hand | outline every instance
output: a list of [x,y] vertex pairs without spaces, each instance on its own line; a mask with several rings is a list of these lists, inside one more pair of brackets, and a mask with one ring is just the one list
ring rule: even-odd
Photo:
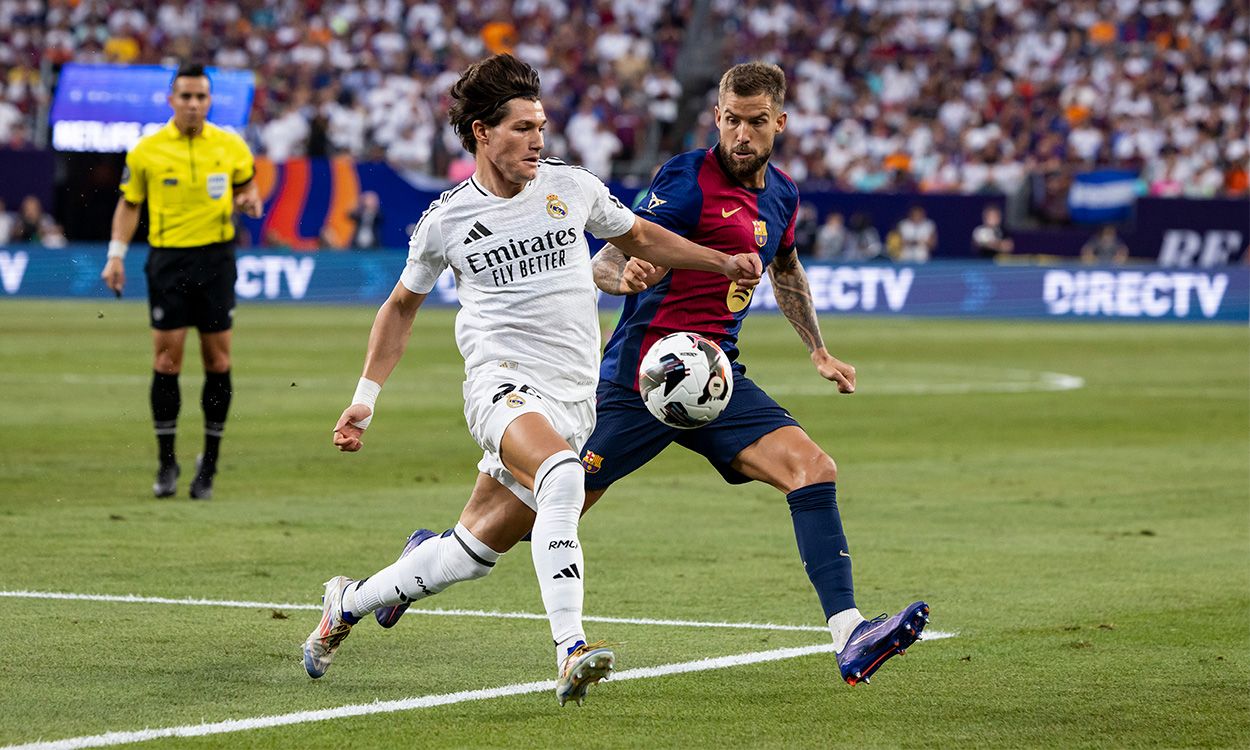
[[824,348],[819,348],[811,354],[811,358],[821,376],[830,381],[836,382],[840,393],[854,393],[856,384],[856,371],[854,367],[835,358]]
[[333,434],[333,444],[343,452],[357,452],[363,447],[362,437],[365,429],[355,424],[372,416],[372,410],[364,404],[353,404],[344,410],[335,426]]
[[759,284],[762,272],[762,265],[759,256],[754,253],[741,253],[733,255],[726,256],[725,268],[721,272],[731,280],[737,282],[739,288],[748,289],[755,287]]
[[105,283],[107,287],[120,297],[124,287],[126,278],[125,275],[124,264],[121,258],[114,257],[108,259],[104,268],[101,274],[101,278]]
[[263,202],[257,194],[249,191],[241,193],[235,196],[235,201],[236,209],[242,212],[246,215],[252,218],[260,218],[263,212]]
[[639,258],[631,258],[627,261],[622,276],[620,294],[635,294],[641,292],[659,282],[668,272],[668,267],[654,265]]

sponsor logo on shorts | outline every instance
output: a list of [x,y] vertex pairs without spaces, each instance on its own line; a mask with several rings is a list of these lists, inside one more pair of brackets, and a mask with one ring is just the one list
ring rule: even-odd
[[553,218],[558,219],[565,219],[568,215],[568,209],[566,204],[555,194],[549,194],[547,197],[546,209],[548,214]]
[[162,307],[157,306],[152,308],[151,315],[153,320],[158,322],[162,320],[165,316],[165,312]]
[[579,546],[576,540],[554,540],[549,543],[549,550],[559,549],[560,548],[575,549]]
[[524,397],[516,393],[508,394],[506,401],[506,405],[510,408],[518,408],[524,405],[526,402]]
[[582,463],[585,471],[590,474],[597,473],[601,468],[603,457],[591,451],[586,450],[582,458]]

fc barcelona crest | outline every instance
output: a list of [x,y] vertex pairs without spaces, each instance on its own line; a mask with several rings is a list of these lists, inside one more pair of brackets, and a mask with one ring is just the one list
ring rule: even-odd
[[768,241],[768,236],[766,224],[765,220],[753,220],[752,222],[754,233],[754,237],[758,247],[762,247],[766,245]]
[[567,217],[568,213],[567,205],[559,199],[558,195],[550,193],[547,197],[546,209],[549,215],[556,219],[563,219]]
[[601,469],[603,457],[591,451],[587,450],[582,458],[582,463],[586,473],[596,473]]

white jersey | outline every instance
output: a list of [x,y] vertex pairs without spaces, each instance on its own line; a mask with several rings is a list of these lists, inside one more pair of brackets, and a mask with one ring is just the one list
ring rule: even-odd
[[600,343],[597,297],[584,230],[602,239],[624,235],[634,225],[635,215],[610,194],[605,185],[588,170],[549,159],[541,161],[535,178],[516,197],[504,198],[490,193],[472,178],[441,195],[423,214],[410,240],[410,251],[401,281],[412,293],[429,294],[445,267],[452,267],[461,306],[456,323],[456,341],[465,362],[466,382],[492,368],[510,368],[532,375],[553,398],[568,402],[592,397],[599,377]]

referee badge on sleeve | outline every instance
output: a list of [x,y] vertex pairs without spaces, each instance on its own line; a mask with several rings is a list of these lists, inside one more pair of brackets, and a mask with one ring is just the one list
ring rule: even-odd
[[228,177],[227,173],[210,173],[207,177],[206,187],[210,198],[215,200],[220,198],[225,195],[228,183],[227,181]]

